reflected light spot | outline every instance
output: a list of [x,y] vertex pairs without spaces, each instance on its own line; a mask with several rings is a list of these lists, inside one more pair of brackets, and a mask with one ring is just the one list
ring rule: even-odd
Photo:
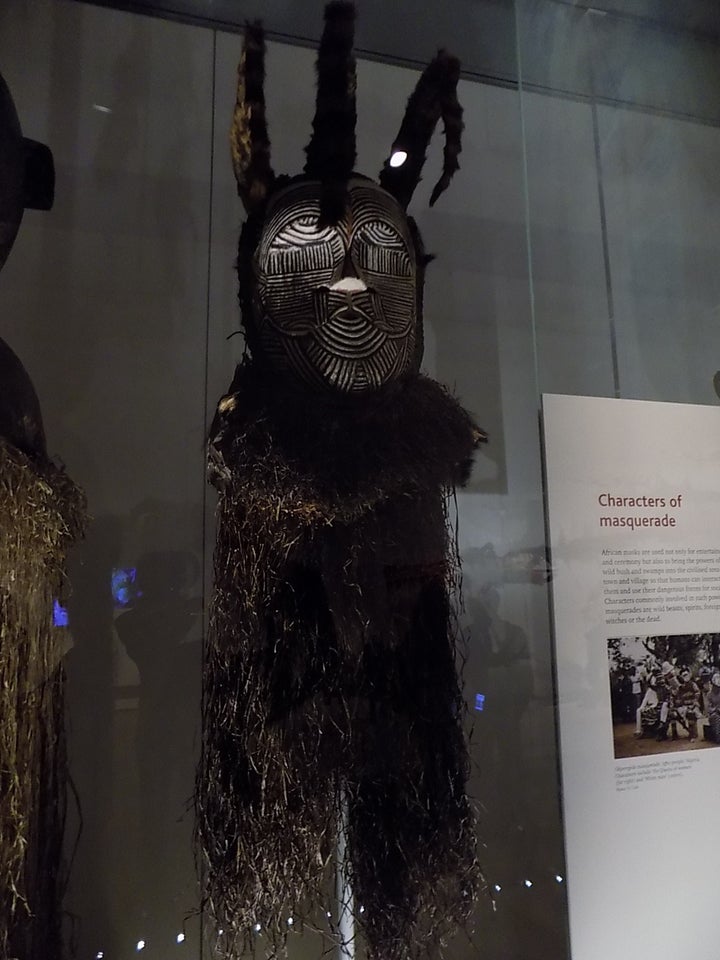
[[99,112],[106,114],[112,114],[112,109],[106,106],[94,103],[93,105],[93,109]]
[[501,889],[501,885],[497,884],[494,885],[494,889],[496,892],[500,892],[502,888]]
[[103,960],[104,956],[104,952],[99,950],[96,954],[96,960]]
[[563,882],[563,878],[561,875],[557,874],[555,877],[556,882],[561,883]]
[[292,926],[294,923],[294,919],[293,917],[289,917],[287,921],[288,926]]
[[145,948],[146,944],[146,942],[142,939],[137,942],[136,947],[136,951],[141,951]]
[[525,887],[529,889],[530,888],[534,885],[533,884],[531,880],[527,879],[524,882]]
[[185,938],[185,934],[181,932],[182,933],[178,933],[176,937],[176,941],[178,944],[184,942]]
[[326,914],[327,918],[330,919],[331,919],[332,915],[330,911],[327,911]]
[[403,165],[407,159],[408,155],[406,151],[401,150],[397,150],[392,153],[389,161],[389,165],[394,168],[397,168]]
[[262,928],[260,923],[255,923],[253,927],[254,931],[256,932],[260,932]]
[[364,906],[360,906],[359,911],[360,914],[362,914],[365,912],[365,908]]

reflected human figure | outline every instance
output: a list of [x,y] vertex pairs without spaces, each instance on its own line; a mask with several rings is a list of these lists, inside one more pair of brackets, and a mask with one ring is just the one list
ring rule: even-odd
[[519,766],[522,766],[523,742],[521,727],[523,716],[532,696],[533,682],[528,639],[521,627],[499,616],[500,592],[492,586],[467,602],[470,627],[470,641],[474,658],[480,669],[480,681],[485,694],[481,741],[485,749],[485,759],[495,769],[495,780],[506,789],[508,798],[514,794],[511,783]]
[[107,951],[119,949],[121,941],[111,908],[112,879],[106,870],[113,802],[113,739],[114,717],[113,677],[113,602],[111,590],[111,572],[117,561],[122,535],[122,518],[111,514],[94,517],[85,540],[73,554],[69,569],[73,590],[68,602],[69,625],[73,644],[64,661],[67,675],[68,749],[70,772],[79,803],[79,810],[71,803],[65,840],[69,852],[77,841],[68,890],[67,907],[73,913],[79,913],[81,903],[83,920],[79,930],[79,949],[90,952],[99,941]]
[[[200,597],[193,595],[193,587],[200,570],[195,555],[187,551],[159,551],[145,553],[137,562],[136,583],[138,593],[131,608],[117,616],[115,624],[118,636],[137,668],[140,676],[139,707],[136,732],[136,752],[140,782],[141,858],[138,909],[143,914],[149,902],[153,904],[152,922],[165,933],[169,923],[175,923],[192,905],[182,901],[186,871],[185,858],[190,839],[190,822],[182,822],[185,806],[192,793],[195,762],[194,742],[199,715],[200,633],[192,640],[189,636],[199,622],[202,606]],[[158,890],[164,891],[162,903],[155,902]]]

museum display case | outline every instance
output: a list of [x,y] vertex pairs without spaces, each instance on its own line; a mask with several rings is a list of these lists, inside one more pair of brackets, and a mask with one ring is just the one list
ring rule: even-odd
[[[553,639],[553,575],[546,522],[541,414],[543,394],[717,405],[720,226],[720,19],[711,4],[691,3],[682,17],[662,2],[613,0],[592,7],[555,0],[459,0],[427,9],[357,0],[357,170],[376,178],[420,72],[441,44],[463,61],[458,92],[465,126],[459,172],[436,206],[427,203],[443,166],[440,128],[411,207],[429,254],[424,307],[424,373],[447,385],[489,437],[477,452],[471,478],[449,503],[462,559],[463,682],[471,757],[469,791],[477,816],[478,856],[484,879],[469,925],[446,944],[448,960],[596,960],[571,919],[591,914],[593,887],[564,831],[563,792],[559,706],[565,690]],[[227,146],[244,20],[263,17],[268,35],[266,99],[275,170],[301,170],[314,112],[314,66],[324,4],[157,2],[91,4],[72,0],[5,0],[0,9],[0,69],[13,95],[25,135],[50,145],[56,168],[55,206],[48,214],[28,211],[0,280],[0,333],[26,365],[41,401],[48,447],[87,494],[91,525],[69,558],[70,598],[53,614],[65,653],[70,788],[66,834],[65,938],[71,958],[213,957],[216,931],[201,901],[192,804],[200,748],[203,649],[212,584],[216,494],[206,481],[205,446],[215,408],[243,354],[235,265],[242,210]],[[668,920],[653,957],[714,956],[699,909],[713,894],[703,868],[694,880],[666,880]],[[333,916],[324,932],[286,916],[288,957],[300,960],[332,951]],[[614,778],[610,687],[604,666],[603,704],[595,700],[609,755],[596,758]],[[580,817],[587,844],[583,863],[616,840]],[[642,931],[632,927],[616,948],[620,960],[642,955]],[[592,915],[596,930],[610,930],[618,918]],[[251,930],[260,956],[266,947],[264,930]],[[713,624],[697,628],[711,650]],[[700,824],[692,844],[715,834]],[[642,802],[663,805],[648,785]]]

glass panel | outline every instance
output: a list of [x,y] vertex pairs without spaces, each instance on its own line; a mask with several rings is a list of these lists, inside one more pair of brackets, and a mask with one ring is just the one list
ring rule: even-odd
[[[237,305],[233,265],[241,216],[226,146],[240,42],[237,36],[78,4],[9,2],[0,10],[0,55],[26,134],[52,146],[58,171],[57,202],[52,214],[28,213],[0,284],[3,334],[26,363],[40,393],[50,442],[88,494],[94,521],[87,540],[73,557],[68,657],[70,750],[83,823],[66,906],[78,919],[76,956],[130,957],[140,941],[163,953],[184,929],[187,947],[199,950],[197,902],[189,808],[198,740],[202,599],[210,577],[214,503],[205,493],[203,446],[207,422],[242,352]],[[436,139],[412,209],[434,260],[427,277],[425,370],[454,390],[489,434],[468,487],[458,495],[459,539],[465,565],[463,626],[467,632],[466,696],[474,733],[471,790],[479,811],[480,858],[488,886],[477,907],[475,934],[452,942],[450,957],[562,957],[566,954],[564,868],[558,793],[537,405],[539,381],[613,391],[613,352],[603,308],[607,294],[593,119],[586,104],[557,101],[548,121],[544,98],[517,98],[507,25],[511,4],[498,3],[470,16],[464,50],[475,75],[500,77],[505,85],[461,81],[466,126],[461,172],[433,210],[426,208],[429,192],[439,173],[441,145]],[[299,171],[314,109],[314,53],[302,47],[272,43],[267,58],[267,96],[275,169]],[[418,72],[363,58],[358,65],[358,170],[375,177],[393,139]],[[384,11],[386,40],[403,57],[404,16]],[[318,940],[302,932],[289,939],[292,956],[317,956]],[[559,169],[549,181],[531,161],[531,142]],[[580,279],[568,289],[555,258],[572,257]],[[565,129],[575,130],[573,153],[559,157],[554,146]],[[564,364],[557,344],[569,342],[583,364]],[[538,217],[528,237],[526,185]],[[529,283],[528,238],[536,284]]]
[[598,130],[604,189],[609,265],[613,297],[621,395],[628,397],[711,404],[718,402],[713,380],[718,368],[718,304],[720,300],[720,276],[716,267],[720,256],[720,193],[714,172],[720,159],[720,128],[690,119],[632,112],[603,106],[598,107]]
[[[649,2],[600,4],[592,8],[550,0],[517,0],[521,102],[524,121],[533,312],[540,392],[708,404],[716,403],[718,277],[720,190],[715,174],[719,157],[717,8],[700,3],[685,4],[681,26],[677,6]],[[560,688],[566,799],[583,783],[599,799],[591,817],[581,804],[567,807],[570,918],[577,960],[596,955],[630,957],[651,922],[660,956],[672,956],[679,948],[712,955],[712,938],[699,922],[687,937],[689,912],[705,915],[710,901],[700,897],[665,920],[644,885],[646,876],[657,874],[656,837],[667,821],[667,791],[640,791],[626,801],[615,797],[615,776],[633,774],[632,757],[664,751],[662,728],[647,750],[644,730],[635,728],[635,697],[651,687],[650,675],[675,668],[652,655],[653,639],[617,636],[617,632],[653,627],[610,627],[610,623],[645,623],[645,617],[614,621],[586,599],[611,581],[592,580],[597,550],[633,544],[576,535],[594,522],[587,462],[580,452],[569,469],[572,452],[566,440],[554,465],[557,477],[567,465],[566,488],[589,492],[587,516],[569,507],[558,523],[556,583],[565,585],[564,617],[572,609],[577,628],[559,636]],[[705,881],[679,852],[692,846],[681,831],[662,856],[662,870],[680,888],[702,889]],[[648,440],[658,460],[638,454],[637,485],[658,486],[673,475],[651,429],[633,434],[629,427],[624,439]],[[617,462],[596,453],[598,485],[613,477],[627,477]],[[577,402],[559,406],[570,414],[555,421],[555,444],[585,409]],[[618,413],[617,420],[597,414],[597,428],[608,441],[631,416]],[[613,731],[631,745],[619,764],[612,753]],[[673,749],[698,749],[691,723]],[[591,722],[604,746],[578,745]],[[604,845],[617,856],[611,870],[599,849]],[[582,780],[582,764],[598,771],[595,779]],[[598,808],[607,816],[604,830],[595,830]],[[604,447],[622,460],[622,441]],[[628,862],[628,871],[618,880],[617,861]],[[672,650],[671,638],[663,636],[657,649]],[[619,916],[605,916],[612,902],[618,904]],[[677,803],[693,803],[688,794],[676,794]],[[572,718],[581,716],[588,727],[573,727]],[[704,634],[688,641],[709,646]],[[676,417],[690,423],[690,407]],[[677,462],[680,475],[694,467]]]
[[592,106],[575,100],[532,92],[523,94],[523,110],[525,122],[533,300],[540,390],[565,393],[613,395],[614,387],[612,327],[608,309],[608,291],[605,265]]
[[207,31],[77,4],[11,2],[0,9],[0,60],[26,135],[52,145],[57,172],[56,203],[51,213],[27,212],[15,247],[0,278],[2,333],[24,362],[40,396],[51,454],[63,459],[71,476],[86,490],[92,521],[86,541],[72,554],[68,632],[72,648],[66,656],[71,794],[68,846],[78,839],[66,900],[78,957],[130,957],[142,939],[157,953],[171,950],[184,930],[188,946],[197,945],[197,900],[188,801],[192,794],[199,721],[199,675],[202,611],[205,356],[212,90],[212,34]]

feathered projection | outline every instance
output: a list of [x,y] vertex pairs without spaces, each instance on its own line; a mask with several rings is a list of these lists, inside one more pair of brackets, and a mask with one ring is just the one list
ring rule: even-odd
[[[86,520],[84,496],[60,467],[48,458],[39,403],[30,378],[13,350],[0,338],[0,956],[29,960],[61,960],[62,950],[62,896],[65,877],[61,862],[66,794],[66,765],[63,708],[62,632],[53,625],[53,607],[65,594],[65,552],[82,535]],[[0,75],[0,269],[12,247],[25,207],[48,209],[52,204],[54,181],[52,155],[47,147],[23,138],[10,92]]]
[[287,934],[287,917],[324,926],[338,843],[369,958],[432,957],[448,933],[467,918],[479,882],[473,814],[465,793],[468,765],[457,664],[454,594],[460,572],[448,505],[453,490],[467,479],[481,431],[445,388],[419,373],[422,351],[422,291],[426,258],[416,225],[406,214],[436,122],[445,119],[445,167],[433,196],[438,196],[457,168],[462,122],[456,95],[459,63],[442,51],[419,79],[394,147],[408,153],[404,169],[386,163],[379,184],[355,172],[355,71],[352,50],[354,7],[339,1],[329,5],[318,57],[317,111],[303,175],[277,178],[271,171],[263,92],[263,40],[258,24],[247,29],[231,138],[238,189],[248,215],[239,242],[240,303],[248,350],[211,424],[208,476],[219,492],[212,606],[204,667],[203,748],[196,793],[197,838],[203,856],[205,900],[218,922],[220,954],[237,958],[260,928],[276,949]]

